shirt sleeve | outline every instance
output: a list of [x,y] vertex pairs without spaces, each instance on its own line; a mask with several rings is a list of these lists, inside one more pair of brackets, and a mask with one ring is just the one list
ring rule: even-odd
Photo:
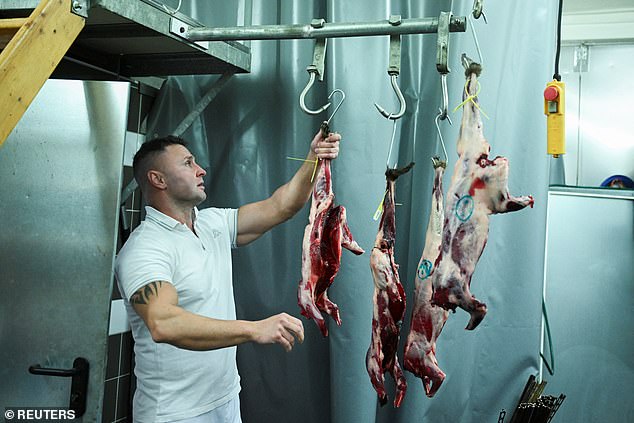
[[174,272],[174,265],[175,261],[171,254],[170,250],[160,243],[154,242],[144,242],[143,237],[136,237],[128,240],[117,256],[115,263],[115,276],[121,293],[127,300],[142,287],[152,282],[161,281],[172,283]]

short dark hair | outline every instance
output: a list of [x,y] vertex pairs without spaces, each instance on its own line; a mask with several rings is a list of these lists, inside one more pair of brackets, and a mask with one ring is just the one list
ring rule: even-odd
[[155,159],[159,154],[165,151],[167,146],[179,144],[187,148],[187,142],[178,136],[168,135],[169,136],[154,138],[143,143],[135,155],[133,161],[133,170],[134,176],[138,184],[143,188],[145,185],[145,181],[146,175]]

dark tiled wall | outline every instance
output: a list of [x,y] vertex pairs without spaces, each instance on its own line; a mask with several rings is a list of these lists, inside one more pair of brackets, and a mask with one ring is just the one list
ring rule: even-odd
[[[108,341],[108,351],[104,398],[102,423],[111,423],[132,422],[131,394],[134,392],[135,380],[133,373],[134,366],[133,339],[130,331],[124,333],[110,335]],[[119,244],[124,242],[126,233],[138,225],[140,202],[140,197],[138,189],[134,196],[130,197],[124,206],[129,229],[120,231]],[[113,285],[112,300],[122,299],[115,281]],[[124,167],[124,182],[126,183],[132,179],[131,168]]]
[[[132,395],[135,389],[136,383],[133,372],[134,366],[133,339],[130,331],[123,333],[110,335],[108,341],[108,349],[103,408],[102,423],[113,423],[132,422]],[[156,94],[146,87],[131,88],[130,97],[128,131],[139,133],[141,140],[144,136],[147,115]],[[120,218],[120,227],[118,243],[119,249],[125,241],[129,232],[140,223],[141,197],[140,192],[138,188],[126,201],[121,211]],[[125,187],[134,179],[131,167],[123,166],[123,186]],[[113,283],[112,301],[121,298],[117,285]]]
[[[131,395],[134,391],[135,381],[133,373],[134,366],[133,339],[130,331],[122,333],[110,335],[108,341],[108,350],[103,409],[102,423],[113,423],[132,422]],[[138,189],[124,205],[123,211],[126,215],[128,228],[120,227],[119,242],[119,248],[125,240],[127,232],[138,225],[140,202],[140,194]],[[131,169],[127,165],[124,169],[124,186],[133,178]],[[116,283],[113,284],[112,300],[122,299]],[[119,220],[123,222],[121,215]]]
[[131,422],[131,403],[132,381],[133,377],[132,373],[133,365],[133,340],[130,332],[126,332],[121,334],[110,335],[108,341],[108,351],[104,397],[102,423],[108,423]]

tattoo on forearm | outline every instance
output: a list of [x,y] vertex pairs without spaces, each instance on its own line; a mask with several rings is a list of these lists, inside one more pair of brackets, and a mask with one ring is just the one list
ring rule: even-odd
[[129,299],[132,304],[147,304],[151,296],[158,296],[158,290],[161,286],[163,282],[161,281],[155,281],[157,282],[152,282],[146,285],[140,289]]

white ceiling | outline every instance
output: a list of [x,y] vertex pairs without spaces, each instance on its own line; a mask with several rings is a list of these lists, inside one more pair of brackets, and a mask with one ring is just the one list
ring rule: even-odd
[[630,10],[634,9],[634,1],[632,0],[563,0],[564,14],[573,13],[584,13],[596,11],[619,10],[627,9]]

